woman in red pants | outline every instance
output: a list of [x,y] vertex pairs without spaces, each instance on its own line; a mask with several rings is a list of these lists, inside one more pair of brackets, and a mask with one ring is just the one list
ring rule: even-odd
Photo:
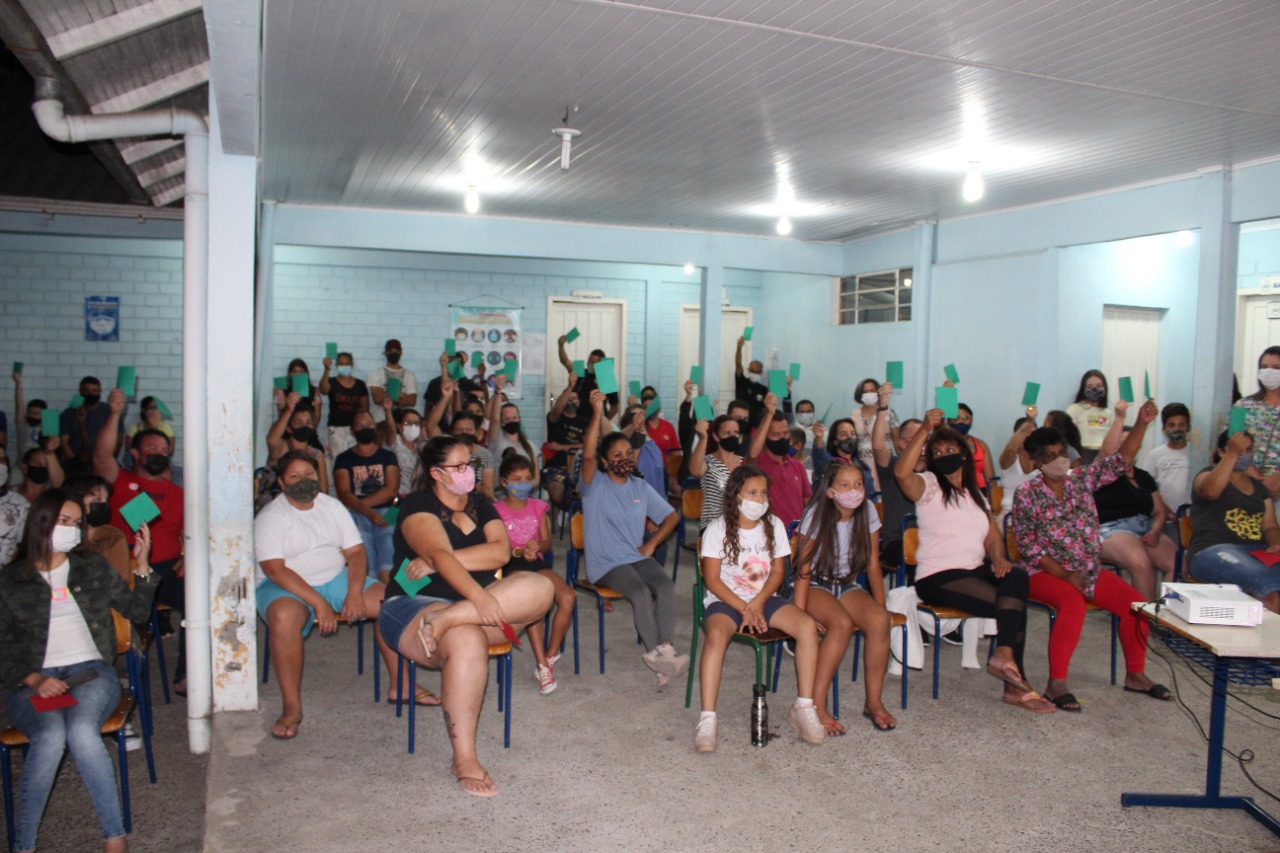
[[1092,492],[1124,475],[1140,446],[1146,427],[1157,415],[1156,405],[1148,400],[1117,454],[1099,457],[1093,463],[1071,471],[1064,436],[1054,428],[1039,428],[1029,435],[1023,445],[1042,476],[1022,484],[1015,493],[1011,518],[1022,561],[1030,575],[1029,598],[1052,606],[1058,613],[1049,640],[1050,677],[1044,695],[1063,711],[1079,712],[1082,706],[1067,687],[1069,663],[1080,638],[1087,603],[1095,603],[1120,617],[1119,635],[1126,661],[1125,690],[1164,700],[1172,698],[1169,690],[1145,676],[1147,624],[1131,610],[1131,603],[1145,600],[1141,594],[1112,571],[1101,571],[1099,521]]

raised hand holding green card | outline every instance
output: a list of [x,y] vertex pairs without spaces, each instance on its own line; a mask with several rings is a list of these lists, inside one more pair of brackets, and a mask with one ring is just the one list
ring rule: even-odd
[[453,336],[445,339],[445,353],[450,356],[455,356],[457,351],[456,349],[457,343]]
[[1135,399],[1131,376],[1119,378],[1118,383],[1120,399],[1127,403],[1134,403]]
[[293,374],[292,381],[292,390],[301,397],[306,398],[310,396],[310,388],[308,376],[304,373]]
[[276,390],[283,392],[288,390],[289,386],[289,376],[281,376],[279,377],[274,377],[273,381],[273,385]]
[[642,392],[642,386],[639,380],[629,380],[629,394],[634,397],[639,398]]
[[904,382],[904,363],[901,361],[889,361],[886,365],[886,382],[893,386],[894,390],[901,390]]
[[128,524],[132,530],[136,532],[141,524],[149,522],[161,515],[161,511],[149,495],[145,492],[141,492],[133,499],[120,508],[121,515]]
[[660,397],[655,396],[646,409],[645,414],[647,418],[652,418],[661,408]]
[[456,380],[463,378],[464,374],[463,368],[460,362],[457,359],[448,361],[448,372],[451,379]]
[[13,361],[13,373],[21,375],[23,371],[24,366],[23,362],[19,361]]
[[118,369],[116,381],[116,386],[128,397],[134,396],[136,389],[136,368],[129,366],[123,366]]
[[338,355],[338,346],[336,342],[326,342],[326,357],[332,359],[336,359]]
[[786,372],[781,370],[770,370],[768,376],[769,392],[778,398],[779,404],[788,395],[787,377]]
[[949,364],[944,367],[944,374],[948,380],[954,383],[958,383],[960,380],[955,364]]
[[399,400],[401,392],[401,380],[395,377],[387,377],[386,394],[394,403]]
[[69,402],[68,407],[73,409],[78,408],[84,405],[85,401],[84,397],[78,393],[73,395],[73,396]]
[[1040,390],[1040,384],[1035,382],[1027,381],[1021,405],[1026,406],[1033,406],[1037,404],[1038,395]]
[[699,365],[695,365],[691,367],[690,376],[690,380],[696,385],[702,386],[703,381],[703,367]]
[[507,377],[508,383],[515,383],[519,367],[518,359],[507,357],[504,362],[504,371]]
[[60,434],[60,417],[58,412],[52,409],[47,408],[42,410],[41,419],[41,434],[45,437],[56,436]]
[[714,409],[708,396],[699,396],[694,399],[693,403],[696,420],[703,421],[712,421],[715,417]]
[[597,362],[595,366],[595,374],[598,388],[602,393],[610,394],[619,392],[619,384],[616,377],[614,359],[608,358]]
[[471,361],[471,365],[474,369],[480,367],[484,362],[484,353],[479,350],[472,351]]
[[1144,371],[1144,398],[1148,400],[1152,399],[1151,385],[1150,380],[1149,371]]
[[411,596],[416,595],[420,590],[431,582],[431,575],[425,575],[421,578],[414,580],[409,578],[407,569],[410,563],[410,558],[404,558],[394,577],[394,579],[406,593]]
[[750,342],[752,340],[754,328],[753,326],[748,326],[744,328],[742,338],[743,336],[744,341]]
[[153,397],[154,402],[163,417],[168,418],[172,418],[172,413],[165,403],[159,397]]
[[579,359],[572,361],[573,371],[576,376],[581,377],[585,375],[586,369],[585,360]]
[[1246,421],[1247,412],[1244,408],[1238,406],[1231,408],[1228,431],[1230,436],[1245,431],[1247,426]]
[[800,381],[801,363],[791,363],[790,365],[789,374],[790,378],[794,381]]
[[959,401],[958,396],[958,389],[944,386],[935,388],[935,393],[936,407],[942,410],[943,418],[953,419],[957,418],[959,413],[958,408]]
[[576,326],[569,330],[565,337],[567,343],[571,343],[577,339],[580,335],[580,333]]

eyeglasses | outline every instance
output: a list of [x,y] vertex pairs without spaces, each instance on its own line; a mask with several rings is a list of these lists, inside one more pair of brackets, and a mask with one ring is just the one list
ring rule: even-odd
[[447,473],[460,474],[471,465],[469,462],[465,462],[454,465],[443,465],[437,466],[437,469]]

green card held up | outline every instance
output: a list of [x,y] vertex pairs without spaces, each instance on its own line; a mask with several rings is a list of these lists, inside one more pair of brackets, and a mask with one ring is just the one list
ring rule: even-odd
[[68,405],[69,408],[78,408],[84,405],[85,401],[84,397],[78,393],[73,395]]
[[515,383],[518,371],[518,359],[507,357],[504,363],[504,369],[509,383]]
[[775,395],[780,402],[788,395],[787,376],[786,372],[781,370],[769,370],[768,377],[769,392]]
[[450,356],[456,355],[457,347],[457,343],[453,336],[445,339],[445,353]]
[[1144,398],[1148,400],[1152,399],[1151,385],[1150,380],[1149,371],[1144,371]]
[[386,393],[394,403],[400,399],[402,381],[398,378],[394,377],[387,377]]
[[660,410],[661,406],[660,397],[655,396],[648,406],[645,410],[645,414],[647,418],[651,418]]
[[575,326],[568,331],[565,337],[566,339],[566,343],[571,343],[577,339],[580,335],[579,329]]
[[822,417],[819,422],[826,424],[834,404],[830,403],[829,404]]
[[479,350],[472,351],[471,361],[471,365],[474,369],[480,367],[484,362],[484,353]]
[[120,513],[132,530],[136,532],[141,524],[149,522],[160,516],[161,512],[148,493],[141,492],[132,500],[121,507]]
[[136,389],[136,369],[131,366],[123,366],[117,369],[116,387],[122,390],[126,397],[130,397],[134,396]]
[[417,594],[420,590],[431,582],[431,575],[426,575],[417,580],[411,580],[408,576],[407,570],[410,563],[410,559],[405,557],[396,573],[394,579],[407,594],[411,596]]
[[19,361],[13,361],[13,368],[12,372],[18,374],[22,374],[24,366],[23,362]]
[[794,381],[799,381],[801,372],[801,363],[791,363],[788,371],[790,378]]
[[293,374],[292,381],[292,391],[296,392],[300,397],[306,398],[310,396],[310,388],[307,374],[303,373]]
[[448,362],[448,373],[451,379],[456,380],[463,378],[464,373],[462,365],[460,361],[455,359]]
[[338,355],[338,346],[336,342],[326,342],[326,357],[332,359],[336,359]]
[[703,381],[703,367],[700,365],[695,365],[691,367],[690,376],[690,380],[696,385],[702,385]]
[[743,339],[748,342],[752,340],[754,327],[752,326],[746,326],[743,331]]
[[382,518],[389,524],[394,525],[398,519],[400,513],[400,509],[398,505],[395,505],[386,510]]
[[1021,405],[1026,406],[1032,406],[1036,405],[1040,388],[1040,384],[1035,382],[1027,381]]
[[289,377],[286,376],[273,377],[273,385],[276,390],[284,392],[288,390],[289,384]]
[[639,380],[629,380],[629,392],[630,396],[640,398],[642,391],[642,386]]
[[579,377],[585,376],[586,371],[585,360],[577,359],[572,362],[574,374]]
[[935,388],[935,404],[937,408],[941,409],[944,417],[950,419],[954,419],[958,417],[958,407],[959,401],[957,388],[944,386]]
[[60,435],[60,420],[59,413],[51,409],[47,408],[42,411],[41,420],[41,434],[45,437]]
[[694,410],[696,420],[707,421],[712,421],[715,417],[714,409],[708,396],[698,396],[693,401]]
[[605,394],[617,393],[619,389],[619,384],[616,376],[614,359],[608,358],[595,363],[595,373],[598,389]]
[[1246,431],[1246,410],[1241,407],[1237,406],[1231,409],[1230,415],[1228,431],[1230,435]]
[[153,397],[154,402],[163,417],[168,418],[172,418],[172,413],[165,403],[159,397]]
[[944,367],[944,374],[948,380],[954,383],[958,383],[960,380],[957,369],[954,364],[949,364]]
[[1131,376],[1119,378],[1118,384],[1120,399],[1128,403],[1134,403],[1135,399]]
[[904,383],[904,362],[900,361],[889,361],[886,365],[886,382],[892,385],[895,390],[901,390]]

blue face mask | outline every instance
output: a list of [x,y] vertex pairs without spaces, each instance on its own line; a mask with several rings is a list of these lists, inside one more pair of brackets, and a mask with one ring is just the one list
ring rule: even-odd
[[951,428],[962,435],[967,435],[969,432],[971,427],[971,423],[952,423]]
[[1239,471],[1245,471],[1254,466],[1254,458],[1252,454],[1240,454],[1234,464],[1234,470]]
[[339,365],[336,369],[336,374],[339,376],[346,377],[351,375],[353,370],[352,366],[348,365]]
[[519,500],[528,500],[534,489],[534,484],[531,482],[521,482],[519,483],[508,483],[505,487],[509,495]]

